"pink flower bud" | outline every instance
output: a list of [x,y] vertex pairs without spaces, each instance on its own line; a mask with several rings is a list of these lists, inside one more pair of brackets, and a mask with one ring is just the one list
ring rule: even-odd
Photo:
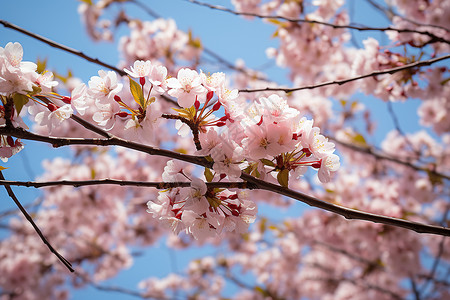
[[200,103],[197,99],[194,103],[195,109],[198,110],[200,105]]
[[146,81],[145,77],[141,77],[140,76],[139,81],[142,86],[144,86]]

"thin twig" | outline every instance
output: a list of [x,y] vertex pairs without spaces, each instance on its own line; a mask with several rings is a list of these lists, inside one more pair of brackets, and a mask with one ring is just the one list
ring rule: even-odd
[[[260,76],[257,76],[256,71],[254,74],[242,67],[239,67],[230,62],[209,48],[202,45],[202,49],[204,53],[214,58],[217,62],[230,69],[241,73],[252,78],[265,81],[270,82],[267,78],[264,78]],[[139,1],[135,0],[129,0],[129,2],[136,5],[142,9],[148,14],[155,19],[163,17],[154,11],[147,5]]]
[[428,66],[437,62],[445,60],[450,58],[450,54],[449,54],[434,58],[428,60],[418,61],[412,63],[397,67],[383,70],[374,71],[370,73],[353,77],[351,78],[340,80],[329,81],[317,84],[310,85],[294,88],[274,88],[266,87],[268,88],[250,89],[242,89],[238,92],[245,93],[259,92],[272,91],[283,91],[287,93],[308,89],[313,89],[325,86],[334,85],[342,85],[354,81],[366,78],[371,77],[388,74],[393,74],[397,72],[417,67]]
[[446,28],[445,27],[433,24],[427,24],[421,23],[411,19],[405,17],[394,12],[393,9],[384,7],[372,0],[365,0],[370,4],[381,12],[391,21],[393,16],[396,16],[406,21],[418,26],[431,27],[437,28],[447,31],[445,32],[450,32],[450,29]]
[[361,31],[394,31],[400,33],[416,33],[426,35],[432,39],[427,43],[436,42],[441,42],[445,43],[450,44],[450,40],[437,36],[431,32],[419,30],[395,28],[390,26],[386,27],[373,27],[350,25],[352,24],[342,25],[334,24],[321,21],[314,20],[300,19],[289,18],[281,16],[261,15],[256,13],[242,12],[235,11],[231,9],[221,6],[214,5],[194,0],[184,0],[198,5],[207,7],[211,9],[218,10],[236,15],[255,17],[261,19],[275,19],[284,20],[293,23],[303,23],[316,24],[331,27],[335,29],[347,29]]
[[[33,227],[43,242],[49,249],[67,268],[70,272],[74,272],[74,268],[73,270],[71,263],[66,259],[56,250],[53,247],[50,243],[45,237],[39,228],[33,220],[26,210],[22,205],[12,190],[10,186],[5,186],[5,188],[8,194],[12,200],[13,200],[24,216]],[[2,171],[0,171],[0,180],[5,180],[5,177],[3,175]]]
[[393,109],[392,101],[388,101],[387,104],[388,112],[394,124],[394,127],[405,140],[406,143],[415,154],[417,156],[412,159],[419,159],[421,154],[420,151],[417,151],[412,143],[405,133],[402,129],[398,118]]
[[93,58],[87,55],[80,51],[61,44],[42,36],[29,31],[9,22],[0,19],[0,24],[7,28],[9,28],[22,33],[28,36],[38,40],[47,44],[54,48],[56,48],[75,55],[80,57],[88,61],[102,66],[112,70],[116,72],[122,76],[126,76],[126,73],[122,70],[119,69],[112,65],[106,63],[96,58]]
[[[152,187],[158,189],[167,189],[179,187],[190,187],[192,182],[154,182],[136,181],[126,180],[104,179],[98,179],[96,180],[60,180],[40,182],[30,181],[18,181],[0,180],[0,186],[19,186],[39,188],[57,186],[71,186],[76,187],[98,185],[114,185],[125,186],[148,187]],[[226,188],[231,189],[235,188],[240,189],[253,189],[257,187],[247,182],[209,182],[205,184],[209,189],[218,188]]]
[[178,120],[185,124],[191,129],[193,136],[193,140],[196,147],[196,150],[202,150],[202,149],[199,137],[199,125],[194,122],[188,119],[181,116],[168,114],[162,114],[162,118],[174,120]]
[[[34,33],[20,27],[4,20],[0,19],[0,22],[4,27],[12,29],[42,42],[52,47],[59,49],[77,56],[82,58],[88,61],[112,70],[116,72],[121,76],[127,76],[127,73],[110,64],[108,64],[96,58],[93,58],[85,54],[81,51],[77,50],[54,41],[50,39]],[[162,94],[161,97],[166,101],[178,107],[179,107],[178,103],[166,95]]]
[[[257,188],[277,193],[305,203],[309,205],[341,215],[348,219],[359,219],[403,228],[415,231],[419,233],[427,233],[446,236],[450,236],[450,228],[424,224],[365,212],[336,205],[305,194],[264,181],[247,174],[242,173],[240,178],[255,185]],[[183,154],[168,150],[155,148],[138,143],[125,140],[114,136],[109,139],[94,139],[72,138],[58,138],[39,135],[29,132],[21,128],[0,127],[0,134],[9,135],[19,138],[39,141],[52,144],[54,148],[69,145],[119,146],[139,151],[151,155],[157,155],[171,158],[206,167],[212,168],[213,162],[209,161],[204,156],[198,156]]]

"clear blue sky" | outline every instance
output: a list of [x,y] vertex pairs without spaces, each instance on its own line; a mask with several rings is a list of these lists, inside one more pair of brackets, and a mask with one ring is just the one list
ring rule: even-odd
[[[257,20],[250,21],[224,13],[193,5],[181,0],[172,0],[158,1],[146,1],[158,14],[175,19],[179,28],[186,31],[191,28],[195,36],[199,36],[205,46],[232,62],[240,58],[244,59],[249,67],[257,68],[269,62],[264,51],[268,46],[277,46],[277,40],[269,39],[275,28]],[[0,0],[0,18],[63,44],[80,50],[92,57],[96,57],[114,66],[119,58],[116,43],[93,43],[85,32],[84,27],[77,12],[78,0],[63,0],[30,1],[18,0],[12,1]],[[87,82],[90,77],[96,74],[100,67],[67,53],[50,47],[10,29],[0,27],[0,44],[3,48],[9,41],[19,41],[24,47],[24,60],[34,61],[38,58],[48,58],[48,68],[64,73],[70,68],[75,75]],[[196,257],[202,253],[211,253],[211,249],[202,250],[192,249],[182,254],[177,254],[170,251],[163,244],[150,250],[142,257],[137,259],[133,268],[120,274],[117,278],[106,283],[135,289],[138,281],[151,276],[162,276],[173,270],[173,260],[177,261],[177,270],[181,272],[189,258]],[[3,172],[8,180],[31,180],[42,172],[40,163],[44,157],[53,157],[57,154],[68,156],[68,149],[55,151],[47,146],[25,141],[27,146],[20,155],[13,156],[8,163],[0,163],[10,169]],[[353,14],[355,22],[370,25],[382,25],[385,20],[376,13],[367,14],[367,8],[359,1],[354,0]],[[97,291],[91,288],[72,292],[73,299],[97,299],[104,297],[111,299],[135,299],[130,297]],[[413,114],[416,120],[415,104],[408,107],[400,116],[400,121],[408,131],[415,129],[414,123],[410,123],[407,116]],[[38,191],[33,189],[15,188],[20,200],[26,203],[38,196]],[[0,211],[14,207],[3,189],[0,189]],[[385,104],[365,98],[364,104],[376,108],[376,112],[386,115]],[[283,72],[271,68],[270,78],[282,83],[288,83]],[[130,15],[147,19],[151,19],[133,6],[128,4]],[[393,128],[390,118],[384,116],[385,120],[378,122],[387,128]],[[357,34],[359,40],[374,33]],[[127,30],[121,29],[118,36],[125,34]],[[305,206],[298,204],[298,209],[302,210]],[[4,236],[4,232],[0,232],[0,236]],[[224,1],[213,1],[219,3]]]

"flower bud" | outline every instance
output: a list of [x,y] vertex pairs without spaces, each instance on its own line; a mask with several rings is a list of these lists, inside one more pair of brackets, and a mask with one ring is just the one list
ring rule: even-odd
[[216,101],[218,102],[215,104],[214,103],[213,110],[214,111],[216,111],[220,109],[221,105],[220,101]]
[[127,112],[123,111],[116,113],[116,116],[123,118],[127,117],[129,114]]
[[68,104],[72,103],[71,102],[71,97],[63,96],[61,100],[65,103]]
[[56,105],[52,103],[48,103],[47,105],[48,109],[52,112],[58,109],[58,105],[57,107]]
[[312,164],[311,166],[314,168],[319,169],[321,166],[322,160],[321,160],[317,162]]
[[210,101],[214,95],[214,91],[210,91],[207,93],[206,100],[206,101]]
[[114,98],[115,101],[118,102],[122,102],[121,97],[117,95],[115,95]]
[[196,110],[198,110],[200,106],[200,103],[197,99],[194,104]]

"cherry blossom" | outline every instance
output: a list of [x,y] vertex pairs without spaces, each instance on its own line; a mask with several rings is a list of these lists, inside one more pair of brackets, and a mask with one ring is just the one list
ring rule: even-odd
[[192,106],[196,100],[201,101],[205,97],[206,90],[201,84],[201,78],[198,73],[194,70],[184,68],[179,71],[177,78],[169,78],[167,81],[167,85],[170,89],[168,92],[170,96],[177,97],[179,105],[185,108],[188,108]]
[[[390,1],[390,27],[417,31],[386,30],[386,40],[352,38],[353,31],[324,24],[347,25],[356,21],[344,1],[232,0],[235,10],[275,17],[263,21],[272,26],[274,43],[265,52],[276,65],[285,67],[290,81],[284,86],[268,80],[272,75],[250,69],[238,60],[233,71],[225,74],[200,55],[207,46],[191,31],[183,33],[172,19],[138,20],[127,8],[132,2],[102,0],[81,2],[78,8],[89,35],[96,40],[113,40],[112,24],[129,28],[129,34],[120,38],[119,51],[123,60],[117,65],[129,75],[122,78],[116,72],[101,70],[88,81],[55,73],[39,70],[33,62],[24,62],[22,45],[13,42],[0,49],[0,130],[0,160],[5,161],[26,147],[15,133],[76,138],[82,144],[74,147],[70,158],[56,158],[42,162],[45,170],[38,181],[116,179],[141,184],[157,183],[158,189],[115,184],[87,186],[53,185],[42,190],[38,206],[29,209],[50,242],[72,263],[78,275],[75,281],[43,245],[28,223],[6,211],[2,226],[10,231],[0,242],[0,287],[3,296],[24,299],[69,299],[68,283],[79,288],[111,278],[133,265],[134,252],[163,245],[172,251],[204,246],[215,255],[204,255],[203,248],[186,267],[164,277],[144,279],[138,286],[143,298],[242,299],[448,299],[447,264],[450,258],[449,246],[441,236],[418,234],[398,227],[343,218],[316,208],[299,213],[298,204],[281,194],[296,190],[337,206],[414,222],[444,226],[448,207],[448,171],[450,167],[449,102],[449,76],[445,61],[344,83],[285,93],[284,89],[337,81],[422,61],[448,53],[450,6],[444,1]],[[403,128],[404,114],[411,103],[417,111],[419,129]],[[254,189],[247,175],[276,187],[270,191]],[[370,110],[377,103],[393,109],[383,115]],[[392,119],[396,129],[382,132]],[[308,22],[290,22],[277,16],[304,20]],[[165,153],[180,160],[155,155]],[[116,147],[102,147],[111,141]]]

